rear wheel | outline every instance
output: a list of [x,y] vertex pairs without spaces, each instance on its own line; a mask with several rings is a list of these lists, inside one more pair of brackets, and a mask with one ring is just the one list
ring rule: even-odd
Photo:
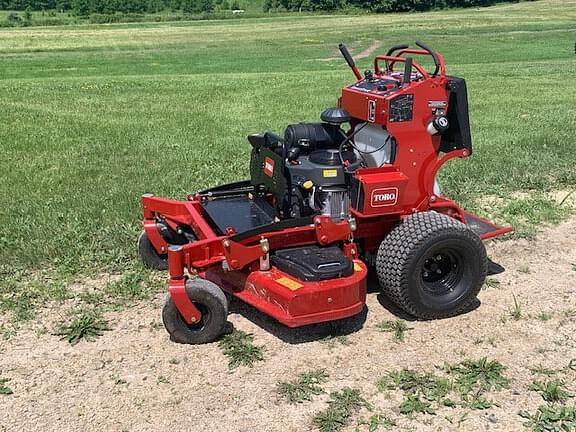
[[166,254],[159,254],[154,247],[147,236],[145,231],[142,231],[138,239],[138,251],[141,258],[143,262],[147,267],[158,270],[167,270],[168,266]]
[[186,344],[201,344],[211,342],[226,331],[226,326],[228,310],[228,303],[223,291],[216,285],[204,279],[197,278],[197,279],[188,280],[186,284],[186,292],[189,298],[202,314],[201,320],[197,323],[189,324],[185,322],[169,294],[166,297],[165,304],[162,313],[162,318],[164,325],[174,342]]
[[376,266],[379,282],[384,293],[398,306],[410,314],[421,319],[434,319],[448,317],[465,311],[474,301],[486,277],[487,265],[486,251],[480,238],[465,225],[447,216],[434,212],[423,212],[411,215],[391,231],[382,241],[377,255]]

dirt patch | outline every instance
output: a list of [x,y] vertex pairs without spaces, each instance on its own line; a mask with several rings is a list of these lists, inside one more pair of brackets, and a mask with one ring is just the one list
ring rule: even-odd
[[[366,58],[370,56],[372,54],[378,49],[382,46],[382,42],[375,40],[370,46],[359,53],[357,54],[351,53],[354,59],[356,60]],[[335,56],[333,57],[326,58],[322,59],[318,59],[321,61],[332,61],[339,60],[343,57],[339,56]]]
[[[506,268],[480,295],[480,306],[467,314],[446,320],[429,322],[410,322],[405,342],[397,344],[391,334],[379,332],[376,326],[378,322],[395,318],[373,286],[368,298],[368,314],[357,322],[362,328],[347,335],[347,344],[321,342],[334,326],[327,325],[295,330],[284,328],[254,310],[236,302],[231,305],[230,320],[237,328],[254,334],[255,342],[266,346],[265,360],[252,369],[242,367],[231,373],[217,343],[201,346],[185,346],[171,343],[160,323],[161,294],[148,304],[142,303],[126,311],[106,314],[113,329],[95,341],[72,346],[50,334],[54,318],[63,312],[56,309],[42,310],[34,324],[28,324],[9,340],[0,342],[0,377],[11,379],[8,383],[14,394],[1,396],[0,430],[97,430],[296,431],[310,430],[313,413],[326,408],[327,395],[317,397],[312,401],[292,406],[278,399],[274,388],[278,381],[292,379],[305,370],[325,368],[330,377],[325,390],[338,390],[346,386],[358,388],[377,412],[396,419],[399,430],[432,431],[521,431],[523,419],[516,414],[521,409],[533,410],[543,402],[538,393],[527,391],[534,377],[529,369],[539,365],[549,368],[565,368],[576,355],[575,320],[571,315],[576,309],[576,217],[547,230],[534,241],[516,240],[488,244],[490,256]],[[420,414],[411,419],[399,414],[400,394],[382,394],[376,387],[376,380],[391,370],[405,367],[430,371],[441,364],[485,357],[499,361],[507,367],[506,374],[512,380],[510,388],[490,395],[500,406],[481,411],[444,407],[435,415]],[[522,318],[516,321],[509,316],[514,294],[522,307]],[[576,374],[568,369],[564,377],[570,389],[575,391]],[[355,430],[357,418],[367,418],[371,413],[364,409],[347,430]]]

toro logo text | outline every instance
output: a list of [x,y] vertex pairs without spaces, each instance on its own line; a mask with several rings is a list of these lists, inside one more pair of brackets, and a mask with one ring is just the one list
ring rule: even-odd
[[371,194],[371,207],[377,207],[392,206],[396,204],[398,200],[398,188],[394,187],[388,188],[378,188],[373,190]]

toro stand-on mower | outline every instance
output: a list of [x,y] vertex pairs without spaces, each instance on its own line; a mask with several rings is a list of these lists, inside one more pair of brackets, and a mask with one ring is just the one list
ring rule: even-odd
[[[375,266],[382,291],[399,307],[418,319],[444,318],[465,311],[476,297],[486,277],[488,261],[482,241],[511,231],[464,211],[455,202],[442,195],[436,179],[437,172],[449,159],[469,157],[472,150],[465,79],[447,76],[443,56],[424,44],[416,41],[417,49],[397,45],[374,59],[373,70],[361,74],[345,46],[339,48],[357,80],[343,89],[337,106],[321,113],[321,123],[301,123],[288,126],[283,138],[270,132],[248,136],[251,146],[250,179],[190,194],[185,201],[168,200],[148,194],[143,196],[144,230],[139,239],[139,251],[145,265],[169,271],[169,293],[163,311],[163,323],[175,342],[196,344],[214,341],[225,329],[228,306],[225,291],[291,328],[350,317],[361,312],[365,304],[368,266]],[[435,65],[432,71],[426,70],[412,57],[429,56]]]

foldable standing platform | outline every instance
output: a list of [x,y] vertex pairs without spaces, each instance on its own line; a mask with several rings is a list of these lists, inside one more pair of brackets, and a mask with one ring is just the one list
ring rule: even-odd
[[262,198],[249,199],[247,195],[239,197],[230,197],[204,201],[202,205],[209,220],[219,234],[223,235],[227,234],[228,228],[232,228],[236,234],[238,234],[274,223],[275,213],[275,209]]

